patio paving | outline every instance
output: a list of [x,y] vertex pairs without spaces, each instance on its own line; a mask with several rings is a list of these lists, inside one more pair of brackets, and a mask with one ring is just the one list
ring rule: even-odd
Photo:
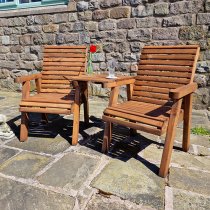
[[[72,116],[65,116],[51,115],[49,124],[38,123],[39,115],[31,115],[30,131],[28,141],[22,143],[18,141],[20,117],[18,110],[18,104],[21,97],[20,93],[1,91],[0,96],[0,114],[5,114],[8,119],[8,123],[14,132],[16,136],[9,140],[0,139],[0,209],[8,210],[43,209],[61,210],[65,209],[80,210],[129,210],[172,209],[176,210],[209,209],[210,203],[210,137],[191,135],[191,146],[189,152],[185,153],[181,151],[182,125],[177,128],[177,132],[169,176],[164,179],[157,175],[163,147],[164,137],[159,137],[140,132],[134,137],[128,137],[129,130],[115,125],[112,146],[107,156],[101,153],[101,148],[104,124],[101,119],[102,113],[107,104],[106,100],[95,98],[90,98],[90,116],[91,122],[88,128],[81,122],[79,142],[77,146],[70,146],[72,126]],[[193,110],[193,127],[200,126],[210,129],[209,115],[208,111],[199,111]],[[83,116],[81,109],[81,121]]]

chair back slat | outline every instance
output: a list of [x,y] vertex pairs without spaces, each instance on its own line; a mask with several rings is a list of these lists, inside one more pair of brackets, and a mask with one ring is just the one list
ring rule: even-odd
[[85,46],[44,46],[43,66],[41,86],[41,92],[44,93],[69,93],[72,88],[69,80],[67,80],[65,76],[77,76],[85,72],[87,63],[87,47]]
[[181,46],[147,46],[143,48],[141,56],[133,92],[132,100],[142,101],[143,102],[159,104],[163,105],[170,102],[169,95],[169,90],[188,84],[192,82],[194,77],[196,67],[196,63],[199,55],[199,46],[195,45],[183,45]]

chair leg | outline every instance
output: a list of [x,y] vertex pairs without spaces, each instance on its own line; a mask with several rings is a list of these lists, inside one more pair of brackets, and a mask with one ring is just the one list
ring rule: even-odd
[[190,137],[191,121],[192,105],[192,94],[188,95],[187,95],[184,100],[184,114],[183,131],[183,138],[182,147],[183,151],[187,152],[189,150],[190,144]]
[[73,128],[72,141],[72,145],[76,145],[78,142],[79,127],[80,115],[80,109],[79,105],[75,104],[74,108],[73,119]]
[[46,123],[50,122],[49,121],[46,113],[42,113],[42,121],[44,121]]
[[27,140],[28,136],[28,120],[29,122],[28,118],[27,113],[23,112],[21,114],[21,118],[20,133],[20,141],[23,142]]
[[181,109],[182,99],[181,99],[175,103],[172,108],[169,121],[167,132],[165,140],[165,143],[162,156],[159,173],[159,176],[164,177],[166,177],[168,173],[173,147],[175,136],[176,126],[178,122],[180,110]]
[[83,95],[84,111],[84,121],[87,126],[89,123],[89,110],[88,95],[88,84],[89,83],[86,82],[82,83]]
[[103,139],[102,150],[103,153],[107,153],[110,146],[112,135],[112,123],[108,122],[106,122],[105,125],[104,135]]

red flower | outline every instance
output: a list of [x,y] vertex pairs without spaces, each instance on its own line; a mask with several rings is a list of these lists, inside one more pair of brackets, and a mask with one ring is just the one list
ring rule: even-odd
[[97,49],[98,48],[94,45],[90,45],[90,51],[91,53],[95,53]]

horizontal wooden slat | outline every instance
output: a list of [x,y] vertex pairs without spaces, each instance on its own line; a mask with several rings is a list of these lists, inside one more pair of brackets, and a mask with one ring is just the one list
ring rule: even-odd
[[177,78],[165,77],[161,76],[163,77],[153,76],[137,76],[136,79],[137,80],[151,81],[160,82],[172,83],[185,84],[189,83],[189,79],[181,78]]
[[67,94],[71,91],[68,89],[69,90],[63,89],[46,89],[42,88],[41,91],[43,93],[63,93]]
[[169,88],[161,88],[157,87],[143,86],[136,86],[138,85],[134,86],[134,91],[145,91],[159,93],[164,93],[168,94],[169,92]]
[[73,76],[74,75],[75,76],[79,74],[79,72],[69,71],[43,71],[42,74],[45,75],[62,75],[60,76],[66,75]]
[[133,95],[132,100],[134,100],[147,103],[151,103],[160,105],[164,105],[169,101],[167,100],[153,99],[154,98],[142,97],[134,96]]
[[161,59],[165,60],[169,59],[176,60],[194,60],[195,55],[183,54],[179,55],[179,54],[174,55],[170,55],[166,54],[167,55],[157,54],[142,54],[140,58],[141,59]]
[[53,58],[51,57],[60,58],[64,58],[62,57],[67,58],[85,58],[86,56],[86,54],[84,53],[75,53],[71,52],[73,53],[44,53],[44,58]]
[[39,113],[43,113],[58,114],[70,114],[71,112],[71,110],[64,109],[52,108],[36,108],[24,107],[20,107],[20,112],[28,112]]
[[140,64],[145,65],[149,64],[150,65],[168,65],[183,66],[191,66],[193,65],[193,61],[185,60],[140,60]]
[[55,49],[51,48],[53,49],[46,48],[48,49],[44,49],[44,53],[85,53],[86,51],[86,49]]
[[121,120],[111,117],[104,115],[103,115],[102,119],[107,122],[107,121],[110,122],[117,124],[119,124],[123,126],[129,127],[134,129],[143,131],[157,135],[161,135],[161,130],[153,127],[146,126],[139,124],[126,121]]
[[69,104],[65,104],[49,103],[37,102],[21,101],[20,104],[21,107],[40,107],[53,108],[57,108],[70,109],[71,107],[71,105]]
[[176,45],[170,46],[172,45],[168,46],[164,45],[165,46],[144,46],[145,49],[174,49],[178,48],[183,49],[188,48],[197,49],[199,45]]
[[168,100],[169,99],[169,95],[167,94],[163,94],[150,92],[142,91],[134,91],[133,94],[133,96],[142,96],[151,98],[162,99]]
[[177,48],[178,49],[169,49],[171,48],[165,49],[153,49],[145,48],[142,50],[142,54],[146,53],[151,54],[196,54],[196,50],[198,49],[194,48],[196,49],[192,48],[194,49],[183,49],[185,48],[181,49]]
[[55,84],[43,84],[42,82],[41,87],[45,89],[45,88],[49,89],[47,88],[60,89],[69,89],[70,85],[68,84],[66,85],[62,84],[64,85],[53,83]]
[[144,70],[140,70],[139,72],[138,70],[138,75],[144,75],[159,76],[174,77],[185,78],[189,78],[191,77],[191,73],[179,72],[174,72],[160,71]]
[[193,71],[192,70],[192,67],[180,66],[167,66],[161,65],[163,66],[157,65],[140,65],[138,66],[139,70],[158,70],[173,71],[189,72]]
[[46,66],[60,66],[58,67],[63,66],[78,67],[84,66],[86,64],[83,62],[44,62],[43,65]]
[[[65,75],[51,75],[43,74],[42,79],[43,80],[69,80],[67,79],[66,79]],[[69,81],[71,81],[70,78]],[[70,77],[69,75],[68,78]]]
[[42,84],[64,84],[69,85],[70,83],[70,81],[68,80],[62,79],[64,80],[55,80],[51,79],[49,80],[43,79],[42,82]]
[[67,58],[63,57],[59,58],[53,58],[55,57],[51,58],[45,58],[43,59],[45,63],[46,62],[83,62],[84,63],[85,62],[85,58]]
[[181,85],[182,87],[182,84],[168,83],[155,82],[149,81],[135,81],[135,85],[140,85],[147,86],[158,87],[167,88],[171,89],[180,87]]

